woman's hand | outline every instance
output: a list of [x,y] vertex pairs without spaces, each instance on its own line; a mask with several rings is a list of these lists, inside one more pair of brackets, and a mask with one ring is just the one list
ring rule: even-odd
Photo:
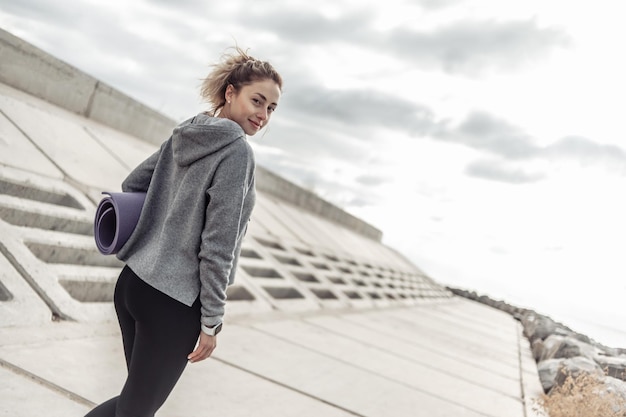
[[208,335],[204,332],[200,331],[199,339],[196,347],[194,351],[188,355],[188,360],[192,363],[198,362],[203,360],[209,357],[217,346],[217,337]]

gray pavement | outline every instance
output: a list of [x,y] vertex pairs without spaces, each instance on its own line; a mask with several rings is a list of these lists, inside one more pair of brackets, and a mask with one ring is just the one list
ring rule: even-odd
[[[228,320],[213,357],[202,363],[190,364],[159,416],[368,416],[463,416],[522,417],[531,415],[527,407],[540,392],[537,374],[519,324],[505,313],[462,299],[425,302],[414,306],[371,310],[240,315]],[[0,416],[31,417],[40,415],[81,416],[92,406],[113,396],[119,391],[126,375],[120,338],[116,324],[112,321],[95,326],[83,323],[59,322],[37,327],[0,328]]]

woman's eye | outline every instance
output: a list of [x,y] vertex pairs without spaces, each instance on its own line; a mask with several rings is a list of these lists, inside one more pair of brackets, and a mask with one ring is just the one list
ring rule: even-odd
[[256,104],[260,104],[260,100],[255,98],[251,100]]
[[269,107],[268,110],[269,112],[273,112],[277,109],[273,107]]

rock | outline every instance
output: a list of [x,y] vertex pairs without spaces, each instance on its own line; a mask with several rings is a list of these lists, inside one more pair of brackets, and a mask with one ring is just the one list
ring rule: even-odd
[[602,380],[607,393],[614,393],[620,397],[626,403],[626,382],[622,381],[622,380],[611,377],[603,377]]
[[594,342],[588,336],[573,332],[569,331],[569,335],[574,338],[582,342],[590,345],[594,345]]
[[618,379],[622,381],[626,381],[626,357],[622,356],[618,357],[614,357],[598,355],[594,358],[595,361],[601,368],[607,376]]
[[[604,377],[604,373],[599,365],[591,359],[580,356],[562,360],[561,365],[557,373],[554,383],[559,386],[563,385],[568,376],[572,376],[572,378],[576,378],[584,373],[600,377]],[[560,359],[551,359],[555,361]]]
[[[550,359],[555,359],[554,355],[561,345],[564,339],[564,336],[554,335],[550,335],[544,340],[542,345],[543,347],[541,354],[539,358],[539,362],[544,361]],[[541,340],[540,338],[536,340]]]
[[539,378],[543,389],[545,393],[549,392],[555,384],[556,378],[558,373],[561,368],[561,365],[564,359],[549,359],[538,363],[537,367]]
[[572,336],[565,336],[553,334],[549,336],[543,341],[542,350],[539,361],[550,359],[566,358],[572,358],[577,356],[581,356],[593,360],[601,353],[599,349]]
[[534,358],[535,362],[539,362],[542,356],[543,350],[544,352],[545,346],[543,340],[539,339],[535,339],[531,344],[532,353]]
[[526,337],[532,342],[538,338],[544,340],[550,335],[555,333],[557,329],[557,325],[552,319],[532,313],[529,313],[522,321]]

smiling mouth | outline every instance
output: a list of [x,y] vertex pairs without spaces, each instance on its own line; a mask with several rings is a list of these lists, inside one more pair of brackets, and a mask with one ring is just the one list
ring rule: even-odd
[[261,124],[253,121],[251,119],[250,122],[256,129],[260,129],[261,128]]

